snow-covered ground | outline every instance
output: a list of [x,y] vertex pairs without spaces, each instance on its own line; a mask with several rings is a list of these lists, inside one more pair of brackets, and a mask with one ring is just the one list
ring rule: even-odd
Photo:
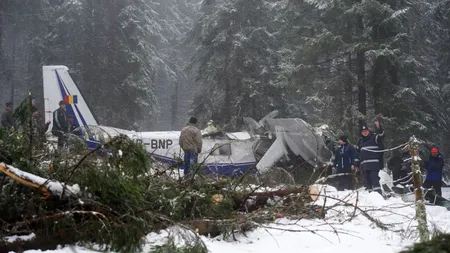
[[[378,193],[359,192],[358,195],[349,191],[338,192],[332,187],[326,187],[326,194],[331,197],[326,199],[325,206],[336,206],[328,211],[325,220],[306,220],[294,221],[283,218],[274,223],[237,237],[238,241],[225,241],[219,238],[213,238],[201,237],[212,253],[275,253],[280,252],[284,253],[299,252],[306,253],[310,252],[333,253],[343,251],[347,253],[357,252],[374,253],[382,252],[389,253],[397,252],[417,240],[417,234],[416,223],[414,219],[415,211],[413,204],[404,202],[399,198],[391,198],[385,201]],[[450,212],[443,207],[426,205],[426,208],[430,231],[440,231],[450,233]],[[45,252],[50,253],[91,253],[96,252],[78,247],[67,247],[56,250],[50,251],[31,250],[24,252],[29,253]],[[341,203],[355,204],[356,199],[358,207],[365,211],[369,216],[375,218],[390,229],[384,230],[378,227],[357,209],[355,218],[351,218],[356,209],[351,206],[345,206]],[[159,244],[164,241],[167,236],[167,231],[159,234],[153,233],[147,236],[148,243],[144,248],[144,252],[149,252],[150,245],[155,243]],[[450,188],[443,188],[444,196],[450,199]],[[324,198],[320,198],[316,204],[323,204]]]
[[442,188],[442,194],[444,198],[449,199],[450,199],[450,187],[445,187],[447,188]]

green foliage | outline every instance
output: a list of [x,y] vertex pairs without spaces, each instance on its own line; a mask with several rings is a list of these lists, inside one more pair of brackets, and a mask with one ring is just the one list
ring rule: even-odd
[[[37,237],[58,235],[67,238],[73,238],[73,242],[106,244],[108,249],[127,252],[138,252],[142,243],[142,236],[153,230],[156,221],[152,213],[144,211],[153,204],[145,200],[149,178],[146,174],[150,165],[149,159],[142,144],[138,144],[124,136],[114,137],[110,143],[104,143],[104,148],[112,151],[113,156],[99,157],[94,153],[88,156],[82,163],[78,164],[80,151],[81,155],[85,149],[75,150],[72,146],[69,154],[64,150],[58,150],[47,153],[43,157],[54,157],[52,163],[55,172],[51,172],[46,166],[42,170],[37,161],[32,163],[24,160],[26,149],[20,132],[9,133],[4,129],[0,129],[2,151],[7,151],[6,156],[10,157],[14,166],[42,177],[66,182],[70,185],[76,182],[82,189],[79,195],[61,201],[55,196],[45,201],[41,200],[39,191],[30,189],[7,178],[2,186],[2,200],[0,204],[2,219],[12,226],[26,219],[36,218],[36,223],[31,226]],[[117,155],[121,149],[122,156]],[[97,234],[93,239],[92,234]]]
[[[170,180],[150,174],[151,162],[142,143],[134,141],[123,135],[113,137],[102,144],[103,149],[108,151],[108,154],[88,151],[85,147],[78,149],[71,143],[80,144],[76,142],[69,142],[68,150],[46,150],[41,159],[30,162],[23,158],[27,151],[20,132],[10,132],[0,128],[1,149],[9,151],[3,155],[10,157],[14,166],[42,177],[72,185],[77,184],[81,190],[77,195],[61,199],[56,195],[42,201],[40,192],[36,189],[30,189],[6,177],[2,186],[2,200],[0,204],[0,211],[4,225],[12,233],[23,228],[25,220],[35,220],[28,228],[34,232],[37,238],[46,237],[50,238],[56,236],[74,243],[78,242],[83,245],[88,246],[92,244],[103,245],[103,249],[121,252],[139,252],[144,242],[143,238],[150,232],[187,220],[204,218],[219,219],[232,218],[235,213],[232,199],[226,197],[221,203],[212,203],[213,195],[221,192],[215,185],[202,179],[181,183],[176,180]],[[205,246],[191,245],[178,252],[197,252]],[[47,162],[42,163],[42,159],[51,158],[51,171]],[[167,244],[165,250],[173,249],[174,245]],[[4,231],[0,231],[0,235],[4,236]]]
[[[11,130],[4,128],[0,128],[0,162],[6,163],[20,168],[24,171],[40,176],[44,175],[44,173],[38,169],[38,164],[36,160],[30,159],[30,152],[32,147],[29,143],[29,135],[26,130],[30,128],[27,127],[19,129],[21,130]],[[24,186],[8,180],[5,175],[0,175],[0,178],[3,178],[0,185],[2,194],[0,203],[0,207],[2,220],[15,220],[20,219],[22,214],[29,214],[33,212],[34,204],[39,201],[39,193],[29,189]],[[31,116],[31,96],[23,101],[13,114],[14,118],[19,121],[19,126],[23,126],[29,123],[29,120]]]
[[[153,12],[147,10],[151,7],[144,1],[128,1],[130,0],[99,2],[82,0],[77,2],[61,2],[55,3],[43,2],[35,11],[36,23],[40,26],[32,37],[31,46],[34,66],[30,67],[38,74],[40,69],[35,67],[49,62],[62,62],[69,67],[72,75],[97,117],[105,124],[128,129],[133,121],[142,124],[148,124],[155,115],[157,108],[157,101],[153,93],[155,73],[152,58],[155,53],[154,45],[144,42],[153,35],[153,24],[155,17],[150,16]],[[42,61],[47,58],[46,63]]]
[[[19,125],[20,126],[25,129],[28,129],[31,119],[31,99],[32,99],[31,95],[28,95],[14,111],[13,116],[13,118],[17,120]],[[25,131],[23,132],[28,132],[26,131]]]
[[150,252],[153,253],[208,253],[208,251],[204,244],[197,238],[192,241],[194,242],[190,242],[186,243],[189,245],[179,246],[175,245],[175,241],[174,237],[169,237],[168,241],[165,244],[161,245],[154,246],[152,247]]
[[233,1],[228,0],[209,4],[205,2],[200,20],[189,35],[187,41],[199,46],[190,63],[190,68],[196,70],[196,81],[198,85],[191,108],[193,114],[197,115],[203,122],[212,119],[225,129],[239,129],[243,124],[242,117],[250,116],[257,118],[261,118],[274,109],[284,110],[283,91],[273,81],[278,68],[277,62],[280,58],[278,52],[280,44],[274,34],[278,25],[271,17],[275,11],[260,1],[246,0]]
[[429,14],[444,7],[436,1],[426,2],[364,1],[360,2],[348,1],[290,1],[283,13],[284,23],[279,37],[283,42],[284,48],[288,48],[279,76],[279,81],[285,88],[298,92],[289,99],[291,106],[302,111],[305,119],[312,123],[327,123],[333,128],[349,134],[358,136],[358,120],[363,119],[370,123],[375,117],[381,119],[390,137],[386,139],[386,145],[390,146],[406,140],[411,134],[434,140],[443,138],[435,135],[437,122],[448,122],[443,114],[433,116],[435,108],[440,107],[442,103],[437,104],[443,97],[437,93],[446,91],[438,86],[436,58],[440,53],[437,49],[442,32],[445,22],[440,23],[433,21]]
[[[14,130],[10,131],[10,129],[0,128],[0,162],[5,162],[21,168],[25,171],[39,174],[39,171],[35,169],[39,163],[31,157],[30,151],[36,150],[36,146],[30,145],[30,139],[29,127],[23,127],[18,130]],[[13,114],[20,122],[19,126],[23,126],[23,124],[28,124],[28,120],[31,115],[29,110],[27,110],[27,98],[18,109]]]
[[415,245],[398,253],[449,253],[450,251],[450,234],[438,234],[428,241],[414,244]]
[[212,196],[220,192],[211,184],[204,181],[196,181],[191,184],[181,188],[176,182],[166,182],[163,189],[160,189],[161,185],[157,184],[150,185],[149,191],[153,192],[154,190],[157,194],[148,194],[148,201],[154,203],[155,203],[155,212],[166,214],[171,220],[178,221],[189,219],[196,219],[209,218],[222,219],[231,218],[235,213],[232,200],[230,198],[226,198],[221,202],[217,204],[213,203]]

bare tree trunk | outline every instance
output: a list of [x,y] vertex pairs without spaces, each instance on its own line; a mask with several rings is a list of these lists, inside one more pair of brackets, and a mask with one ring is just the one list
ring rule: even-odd
[[178,112],[179,96],[179,84],[178,82],[174,82],[174,88],[171,98],[171,124],[169,129],[173,130],[173,127],[176,125]]
[[2,45],[2,42],[3,38],[2,38],[4,30],[5,19],[4,15],[7,10],[7,5],[4,1],[0,1],[0,76],[4,76],[6,83],[10,83],[11,81],[11,75],[9,67],[8,69],[7,59],[6,59]]
[[[16,50],[17,38],[17,34],[15,33],[13,33],[14,39],[13,37],[13,42],[12,55],[11,66],[10,66],[13,70],[13,72],[15,72],[16,66]],[[10,100],[14,105],[15,101],[14,102],[15,94],[15,83],[14,74],[9,82],[11,86],[11,96]],[[17,29],[17,27],[15,24],[15,29]],[[17,20],[13,21],[16,22],[16,21]]]
[[410,153],[412,160],[411,167],[413,174],[413,182],[415,190],[416,210],[416,218],[418,222],[418,229],[421,242],[428,241],[430,236],[427,224],[427,219],[422,190],[422,177],[419,164],[419,160],[418,147],[419,143],[415,136],[411,136],[409,143],[409,147]]
[[385,73],[384,72],[384,67],[386,63],[382,57],[380,57],[376,59],[374,64],[372,68],[373,69],[372,80],[372,86],[373,90],[372,94],[373,98],[374,114],[376,115],[382,112],[382,107],[381,109],[382,103],[382,95],[381,91],[382,87],[381,88],[382,83],[386,80],[384,77]]
[[[365,52],[363,48],[361,51],[357,52],[357,65],[358,87],[358,110],[359,110],[361,114],[366,115],[367,113],[366,96],[365,73]],[[359,35],[361,36],[364,30],[364,27],[362,15],[357,18],[357,30]]]
[[33,123],[31,110],[32,104],[32,95],[30,91],[27,98],[29,114],[28,122],[29,128],[28,126],[29,145],[30,143],[29,152],[29,161],[31,162],[33,158]]

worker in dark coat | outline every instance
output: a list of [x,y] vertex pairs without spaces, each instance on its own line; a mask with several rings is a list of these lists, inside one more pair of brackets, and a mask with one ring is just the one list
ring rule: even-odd
[[348,143],[348,137],[344,135],[339,138],[338,142],[340,146],[335,152],[334,164],[333,171],[339,174],[351,174],[349,175],[342,175],[338,176],[338,183],[337,190],[348,190],[353,189],[353,179],[352,170],[354,169],[356,153],[356,149],[352,145]]
[[412,184],[412,175],[411,162],[412,160],[410,156],[408,146],[403,147],[398,153],[389,159],[387,164],[389,169],[392,173],[393,183],[394,187],[396,185],[406,186],[408,184]]
[[369,130],[367,124],[362,123],[360,127],[361,134],[361,138],[358,143],[358,155],[356,159],[356,163],[362,172],[363,176],[364,184],[367,190],[372,191],[376,191],[382,194],[380,186],[380,182],[379,172],[383,167],[382,160],[383,162],[383,153],[381,152],[382,142],[385,136],[383,130],[379,121],[375,121],[377,132],[375,133]]
[[49,119],[47,122],[44,122],[44,119],[39,112],[39,111],[36,106],[32,106],[31,110],[32,114],[33,126],[33,134],[34,134],[40,138],[44,138],[45,134],[47,131],[51,122]]
[[32,145],[37,148],[42,148],[44,147],[45,139],[45,134],[47,131],[51,122],[49,119],[47,122],[44,122],[44,119],[37,108],[38,107],[32,106],[31,110],[32,116],[32,127],[33,141]]
[[14,119],[13,118],[13,104],[12,102],[8,102],[5,104],[6,108],[1,117],[1,125],[6,128],[10,129],[15,128],[13,129],[17,129],[17,127]]
[[442,196],[442,189],[441,191],[442,183],[443,170],[444,164],[444,160],[442,155],[437,147],[434,147],[430,149],[431,153],[429,159],[425,164],[425,168],[427,171],[426,175],[426,179],[423,185],[424,188],[432,188],[435,190],[437,195]]
[[66,139],[65,135],[68,131],[68,122],[67,118],[66,105],[64,101],[60,101],[59,104],[59,108],[53,112],[53,122],[52,133],[53,135],[58,137],[58,148],[62,148],[65,144]]
[[75,134],[73,135],[81,136],[81,130],[78,128],[77,127],[74,122],[74,116],[70,114],[67,115],[68,123],[68,133]]

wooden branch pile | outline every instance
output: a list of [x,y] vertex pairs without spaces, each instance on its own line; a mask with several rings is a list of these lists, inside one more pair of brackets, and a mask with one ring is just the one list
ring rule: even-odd
[[[261,191],[253,190],[235,190],[236,187],[226,187],[229,181],[218,181],[208,185],[208,189],[212,189],[212,195],[209,206],[201,206],[206,209],[220,206],[222,202],[231,200],[233,214],[226,216],[231,218],[207,217],[202,216],[179,220],[174,220],[169,214],[143,210],[134,213],[138,216],[143,213],[150,213],[154,220],[153,232],[178,224],[191,229],[199,234],[206,235],[232,234],[236,232],[244,232],[254,228],[260,224],[273,222],[275,219],[285,217],[300,219],[301,218],[320,218],[325,216],[323,209],[310,203],[317,198],[317,189],[304,186],[282,189]],[[41,195],[40,201],[45,203],[48,207],[47,212],[41,216],[34,217],[24,215],[21,219],[2,224],[1,234],[10,236],[14,235],[29,234],[50,224],[58,221],[62,221],[69,216],[76,217],[77,227],[82,230],[86,223],[93,221],[108,224],[123,225],[121,220],[122,214],[117,212],[112,207],[104,206],[92,199],[83,198],[81,194],[77,195],[73,186],[67,186],[63,183],[39,177],[19,170],[4,164],[0,164],[0,171],[9,178],[25,186],[38,191]],[[4,242],[0,244],[0,251],[18,251],[18,249],[34,249],[38,248],[49,249],[56,247],[60,243],[73,243],[74,238],[68,238],[72,233],[63,233],[47,236],[37,235],[34,240],[26,241],[18,241],[11,243]],[[199,190],[203,187],[202,183],[183,184],[172,183],[184,191]]]

